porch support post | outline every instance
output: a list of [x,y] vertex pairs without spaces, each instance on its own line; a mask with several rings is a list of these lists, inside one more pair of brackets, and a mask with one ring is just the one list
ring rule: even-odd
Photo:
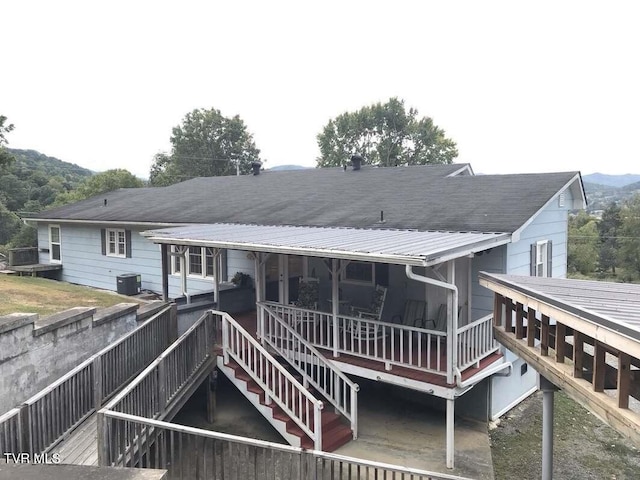
[[[214,277],[214,297],[216,304],[216,308],[221,311],[222,309],[220,302],[219,291],[219,277],[221,273],[218,262],[219,262],[221,252],[219,248],[212,248],[213,259]],[[204,267],[206,270],[206,261]]]
[[163,301],[168,303],[169,299],[169,292],[168,277],[169,273],[168,256],[168,250],[169,246],[166,244],[161,244],[161,267],[162,283],[162,287]]
[[554,392],[559,389],[544,377],[540,376],[540,388],[543,392],[543,404],[542,459],[542,480],[552,480],[553,472],[553,429],[554,407]]
[[181,252],[179,259],[180,263],[181,283],[182,294],[186,297],[186,303],[189,304],[191,303],[190,297],[187,290],[187,280],[186,263],[187,265],[186,258],[187,251],[188,253],[188,248],[184,247],[186,249]]
[[[454,370],[457,366],[457,326],[458,296],[450,289],[447,293],[447,383],[453,383],[454,379]],[[447,283],[455,286],[455,260],[447,261]]]
[[447,468],[452,469],[454,468],[454,456],[455,452],[454,443],[454,425],[455,403],[455,399],[447,399],[446,410],[446,464]]
[[[256,303],[260,303],[264,300],[263,295],[263,287],[264,279],[262,275],[262,254],[258,252],[254,253],[255,287]],[[259,339],[263,338],[264,321],[262,308],[258,306],[257,311],[258,330],[257,335]]]
[[339,303],[339,285],[338,280],[339,268],[338,259],[331,259],[332,287],[332,306],[333,328],[332,332],[333,354],[334,357],[338,357],[338,350],[339,336],[338,325]]

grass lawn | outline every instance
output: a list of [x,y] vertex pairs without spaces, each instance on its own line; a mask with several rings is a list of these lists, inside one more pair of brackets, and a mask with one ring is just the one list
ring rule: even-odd
[[106,307],[121,303],[143,303],[132,298],[105,291],[42,278],[22,277],[15,275],[0,275],[0,315],[4,315],[17,312],[28,313],[37,313],[43,316],[48,315],[77,306],[94,307]]

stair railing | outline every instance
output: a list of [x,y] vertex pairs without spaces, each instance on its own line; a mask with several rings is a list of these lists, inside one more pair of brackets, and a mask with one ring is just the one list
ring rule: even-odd
[[322,450],[322,442],[321,415],[323,407],[323,402],[317,399],[263,347],[239,324],[227,313],[214,310],[212,314],[221,320],[222,343],[224,363],[228,364],[231,358],[238,363],[265,392],[267,403],[275,402],[314,442],[314,449]]
[[[256,305],[260,311],[264,312],[264,341],[286,359],[303,377],[303,382],[305,386],[311,385],[333,405],[337,411],[345,417],[350,422],[353,438],[357,438],[358,425],[357,400],[359,385],[350,380],[346,375],[329,361],[309,342],[303,337],[282,318],[271,304],[260,302]],[[301,317],[298,321],[303,322],[305,317]]]

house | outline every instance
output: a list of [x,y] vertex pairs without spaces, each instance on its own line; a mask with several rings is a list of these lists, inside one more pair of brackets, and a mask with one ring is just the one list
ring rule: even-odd
[[[468,164],[386,168],[322,169],[277,172],[237,177],[197,178],[163,188],[123,189],[48,211],[32,221],[37,223],[41,263],[62,263],[61,280],[114,290],[118,275],[134,272],[141,276],[142,287],[170,298],[187,297],[212,291],[221,309],[225,310],[224,292],[235,291],[227,282],[237,271],[250,275],[255,285],[250,302],[257,312],[252,327],[263,343],[289,359],[290,349],[274,337],[276,331],[289,333],[307,353],[302,360],[319,357],[324,372],[337,368],[336,376],[347,374],[411,388],[447,405],[447,464],[453,466],[454,405],[458,400],[458,413],[495,419],[536,389],[537,374],[508,350],[501,349],[494,340],[492,328],[493,294],[478,283],[478,272],[561,277],[566,275],[568,210],[585,208],[584,190],[579,172],[502,175],[476,175]],[[343,411],[357,435],[357,415],[346,405],[334,405]],[[311,285],[314,297],[312,304],[301,304],[300,296]]]

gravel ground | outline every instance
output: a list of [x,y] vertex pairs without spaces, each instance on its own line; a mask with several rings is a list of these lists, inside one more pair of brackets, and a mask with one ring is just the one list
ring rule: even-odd
[[[640,478],[640,452],[631,442],[625,439],[595,416],[566,396],[563,392],[556,392],[554,404],[554,479],[598,480],[605,479],[615,480]],[[505,415],[490,432],[495,480],[528,479],[539,479],[541,475],[542,401],[542,392],[538,392]]]

